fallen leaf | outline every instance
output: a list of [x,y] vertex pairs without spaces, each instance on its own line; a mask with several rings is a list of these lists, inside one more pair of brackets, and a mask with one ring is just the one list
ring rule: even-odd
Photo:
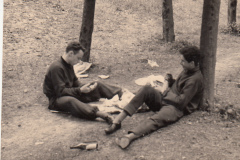
[[159,67],[159,66],[156,62],[149,60],[148,59],[148,64],[152,67]]
[[35,145],[39,145],[44,144],[44,142],[36,142]]
[[110,77],[109,75],[98,75],[98,77],[102,79],[106,79]]

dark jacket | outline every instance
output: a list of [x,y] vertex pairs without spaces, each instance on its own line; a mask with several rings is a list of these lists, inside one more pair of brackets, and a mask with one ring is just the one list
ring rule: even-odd
[[182,71],[182,72],[176,80],[172,87],[167,90],[163,95],[163,103],[175,105],[174,106],[181,110],[184,110],[190,113],[194,111],[199,107],[201,100],[203,96],[203,92],[204,88],[203,83],[203,77],[200,70],[198,68],[193,71]]
[[45,95],[49,98],[49,106],[51,107],[54,103],[56,99],[56,98],[64,96],[70,96],[77,97],[81,95],[80,86],[81,85],[76,76],[73,69],[73,66],[64,61],[65,60],[61,57],[58,61],[53,62],[50,66],[45,76],[43,87],[43,91]]

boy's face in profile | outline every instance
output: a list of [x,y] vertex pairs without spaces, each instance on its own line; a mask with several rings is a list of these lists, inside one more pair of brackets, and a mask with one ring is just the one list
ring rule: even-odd
[[82,50],[79,50],[75,55],[73,51],[70,51],[69,55],[70,59],[70,63],[71,65],[75,65],[75,64],[79,63],[79,62],[82,58],[84,54]]
[[194,62],[193,61],[189,62],[185,59],[183,55],[181,55],[181,60],[180,64],[181,64],[184,70],[191,70],[195,68]]

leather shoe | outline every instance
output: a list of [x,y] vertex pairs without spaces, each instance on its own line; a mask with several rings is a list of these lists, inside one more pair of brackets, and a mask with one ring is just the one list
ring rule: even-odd
[[121,128],[121,123],[118,124],[114,123],[112,125],[111,124],[109,128],[105,129],[105,133],[107,134],[111,134],[115,132],[116,131]]
[[104,118],[107,123],[111,125],[113,121],[114,120],[112,116],[108,116]]
[[116,144],[121,148],[124,149],[128,147],[130,145],[131,141],[127,136],[123,136],[125,137],[118,138],[115,140]]

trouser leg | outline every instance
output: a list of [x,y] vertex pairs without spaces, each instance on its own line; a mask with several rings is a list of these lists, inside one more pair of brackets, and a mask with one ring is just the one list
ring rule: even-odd
[[183,112],[179,110],[175,107],[170,105],[166,106],[163,106],[160,110],[159,112],[158,112],[148,119],[147,119],[144,121],[139,125],[135,128],[133,130],[129,131],[129,133],[133,133],[136,135],[143,136],[148,134],[159,129],[160,128],[168,125],[177,121],[183,116]]
[[110,99],[115,96],[115,95],[120,93],[123,90],[119,87],[118,87],[107,84],[101,82],[97,82],[97,86],[94,90],[89,93],[83,93],[78,99],[81,101],[86,103],[91,102],[97,101],[101,98],[105,98]]
[[90,119],[92,120],[96,118],[96,112],[98,112],[99,111],[97,107],[94,107],[82,102],[75,98],[70,96],[63,96],[65,97],[61,97],[56,100],[54,107],[55,110],[66,112],[70,112],[73,116],[86,119]]
[[162,94],[156,90],[152,87],[148,85],[142,87],[137,93],[134,97],[129,103],[128,105],[124,107],[124,110],[131,116],[135,113],[140,106],[144,103],[153,111],[158,111],[161,107],[162,98]]

